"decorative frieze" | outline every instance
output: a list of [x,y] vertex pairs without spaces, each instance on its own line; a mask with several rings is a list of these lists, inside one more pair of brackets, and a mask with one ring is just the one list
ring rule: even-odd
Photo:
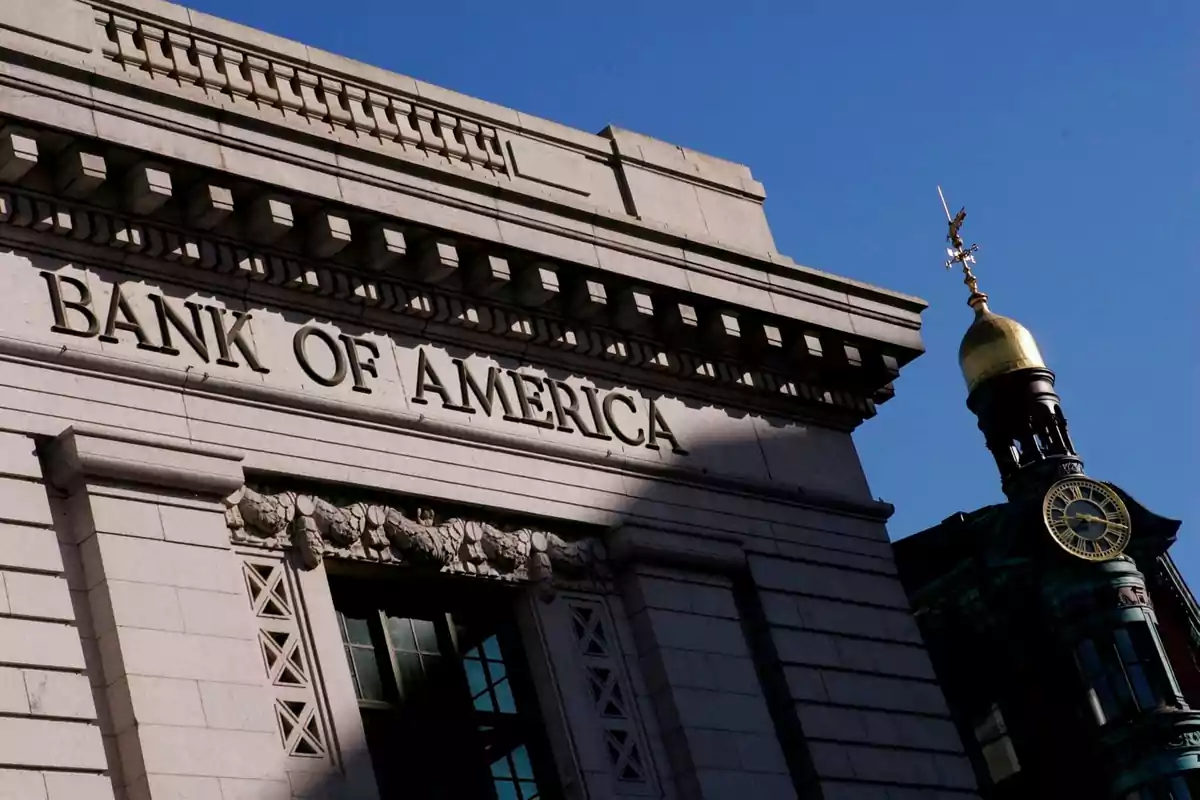
[[373,139],[388,149],[420,155],[447,165],[499,175],[510,174],[494,127],[433,108],[376,88],[348,83],[300,63],[287,63],[279,56],[253,54],[233,46],[206,41],[189,31],[177,30],[133,18],[127,14],[96,7],[94,21],[101,31],[103,57],[127,70],[142,72],[156,80],[169,81],[185,89],[219,96],[236,105],[275,111],[298,123],[325,127],[326,132],[343,131]]
[[442,518],[430,508],[420,506],[411,513],[389,504],[360,502],[340,506],[313,494],[288,491],[266,495],[246,486],[226,500],[226,518],[235,543],[295,551],[305,568],[315,568],[326,556],[378,562],[389,562],[430,571],[468,574],[514,581],[536,581],[548,584],[556,578],[572,579],[607,578],[607,553],[599,539],[567,540],[551,532],[530,528],[503,528],[481,520],[456,517]]
[[[768,369],[752,369],[641,338],[654,331],[628,333],[592,326],[622,319],[648,317],[658,308],[663,315],[662,337],[691,346],[703,344],[694,337],[673,335],[672,318],[693,329],[698,316],[696,308],[664,297],[652,301],[649,291],[632,291],[589,278],[581,283],[593,303],[612,295],[625,298],[625,311],[606,321],[602,309],[590,315],[575,314],[572,321],[550,316],[554,308],[515,308],[502,298],[461,296],[459,287],[433,284],[426,288],[400,278],[420,279],[402,269],[357,271],[331,262],[319,263],[256,244],[234,241],[203,231],[183,231],[158,223],[16,189],[0,189],[0,225],[31,229],[115,251],[171,263],[214,276],[222,275],[347,302],[348,307],[365,306],[407,317],[448,324],[516,343],[527,342],[686,381],[714,385],[769,400],[777,413],[792,405],[821,406],[860,418],[873,416],[875,401],[890,396],[890,386],[864,397],[864,387],[831,388]],[[264,195],[246,209],[246,224],[260,242],[283,235],[294,223],[291,203],[274,195]],[[208,224],[229,214],[233,202],[227,189],[204,183],[185,198],[187,207]],[[510,275],[506,259],[484,254],[469,262],[469,284],[487,283],[493,296]],[[522,298],[528,303],[536,294],[543,301],[558,294],[557,273],[544,263],[524,269]],[[409,247],[401,231],[380,226],[373,229],[376,258],[404,261]],[[435,260],[442,269],[458,270],[458,250],[446,240],[426,239],[419,260]],[[323,214],[324,225],[311,226],[309,238],[340,239],[334,248],[347,245],[350,229],[341,216]],[[820,356],[807,356],[825,380],[840,381]],[[170,192],[170,180],[157,177],[156,185]],[[805,339],[820,343],[815,333],[805,332]],[[723,357],[737,356],[726,348]]]

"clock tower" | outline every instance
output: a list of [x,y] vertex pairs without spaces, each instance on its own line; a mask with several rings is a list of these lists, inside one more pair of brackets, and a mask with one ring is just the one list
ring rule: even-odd
[[1088,475],[1071,436],[1054,378],[1032,334],[1021,324],[992,310],[973,273],[977,246],[965,246],[960,234],[966,211],[949,216],[948,267],[961,266],[975,317],[960,342],[959,361],[967,387],[967,404],[996,463],[1006,502],[951,516],[941,524],[895,543],[896,562],[986,798],[1053,796],[1131,800],[1200,799],[1200,714],[1190,709],[1200,702],[1200,611],[1167,554],[1181,523],[1152,513],[1120,487]]

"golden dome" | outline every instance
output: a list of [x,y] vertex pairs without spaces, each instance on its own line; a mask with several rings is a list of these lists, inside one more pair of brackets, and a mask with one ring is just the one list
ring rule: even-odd
[[991,312],[983,295],[973,293],[971,305],[975,308],[975,320],[965,333],[959,348],[959,362],[969,392],[985,381],[996,376],[1030,368],[1045,368],[1045,364],[1034,337],[1024,326],[1012,319]]

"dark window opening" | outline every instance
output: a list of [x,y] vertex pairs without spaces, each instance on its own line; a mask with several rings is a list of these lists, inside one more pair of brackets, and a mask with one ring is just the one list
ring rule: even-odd
[[507,592],[467,598],[460,584],[454,594],[455,608],[442,602],[434,586],[406,589],[396,583],[333,577],[331,584],[348,665],[353,679],[381,797],[442,798],[472,800],[550,800],[560,795],[520,642]]
[[981,756],[993,784],[997,784],[1020,771],[1021,767],[1007,728],[1003,715],[998,706],[993,705],[987,714],[977,721],[974,727],[975,736],[979,746]]
[[1106,632],[1080,642],[1076,650],[1076,660],[1086,687],[1087,702],[1095,722],[1101,726],[1134,713],[1152,710],[1162,706],[1166,703],[1165,684],[1169,677],[1164,671],[1157,644],[1148,623],[1140,623]]

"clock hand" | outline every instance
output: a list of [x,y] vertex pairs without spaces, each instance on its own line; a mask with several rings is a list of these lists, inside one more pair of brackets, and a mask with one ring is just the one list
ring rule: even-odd
[[1066,518],[1073,519],[1091,523],[1103,524],[1116,530],[1121,531],[1128,531],[1127,526],[1119,523],[1111,522],[1104,518],[1086,514],[1077,514]]

